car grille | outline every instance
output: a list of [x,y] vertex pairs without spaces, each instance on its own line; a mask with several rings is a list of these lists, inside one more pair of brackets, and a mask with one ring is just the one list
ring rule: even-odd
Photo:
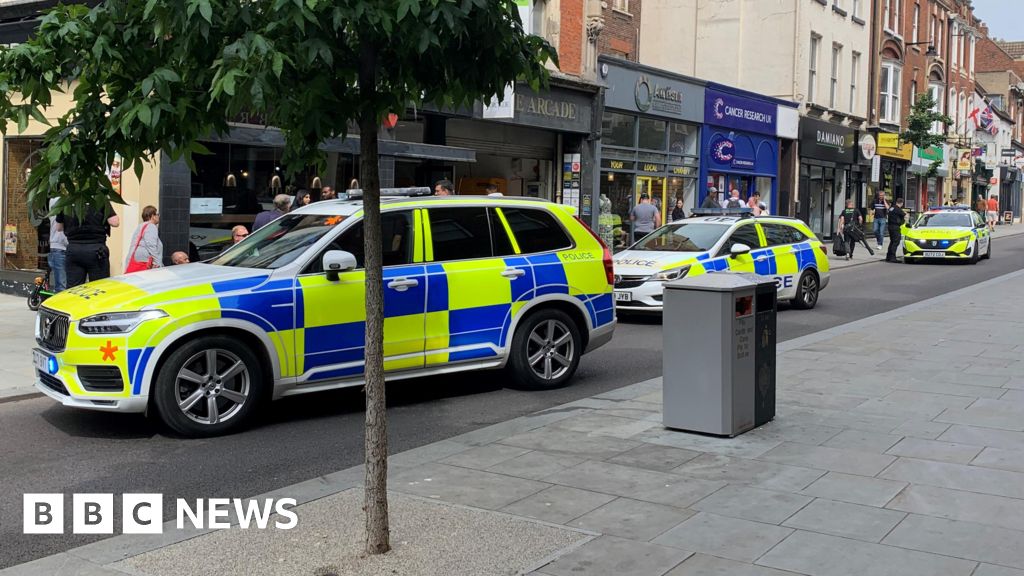
[[70,317],[45,308],[40,308],[37,315],[38,330],[37,343],[48,350],[55,352],[62,352],[66,345],[70,324]]
[[115,366],[79,366],[77,369],[78,375],[84,388],[89,391],[98,392],[118,392],[123,391],[124,385],[120,369]]
[[59,378],[42,371],[37,371],[37,375],[41,383],[48,388],[64,396],[69,396],[69,392]]
[[631,276],[623,275],[615,277],[615,283],[614,287],[619,289],[634,288],[638,287],[644,284],[649,276],[637,276],[633,275]]

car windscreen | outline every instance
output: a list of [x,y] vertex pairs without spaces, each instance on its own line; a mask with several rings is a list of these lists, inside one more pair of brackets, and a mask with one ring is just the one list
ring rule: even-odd
[[653,251],[701,252],[710,250],[729,228],[725,225],[699,222],[692,223],[674,224],[662,227],[643,238],[631,247],[630,250]]
[[964,227],[968,228],[972,227],[972,220],[970,214],[962,213],[936,212],[938,213],[929,213],[923,214],[917,222],[916,227]]
[[250,234],[246,239],[209,261],[209,264],[249,268],[276,269],[291,263],[346,218],[338,215],[304,214],[292,214],[281,217]]

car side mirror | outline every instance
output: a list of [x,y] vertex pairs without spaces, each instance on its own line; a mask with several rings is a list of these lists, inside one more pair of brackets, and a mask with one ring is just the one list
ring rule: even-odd
[[339,277],[339,273],[355,269],[357,266],[357,261],[355,256],[349,252],[338,250],[329,250],[323,256],[322,262],[323,270],[325,271],[327,279],[331,281],[337,281]]
[[735,258],[742,255],[749,254],[751,250],[750,246],[741,243],[737,243],[732,246],[730,250],[730,257]]

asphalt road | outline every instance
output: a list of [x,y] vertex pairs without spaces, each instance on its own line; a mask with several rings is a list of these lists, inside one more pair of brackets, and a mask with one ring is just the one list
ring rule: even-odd
[[[363,396],[357,389],[287,399],[274,405],[272,415],[250,431],[223,438],[190,441],[172,436],[144,417],[71,411],[43,397],[0,405],[0,569],[68,549],[102,537],[22,535],[22,494],[43,492],[82,493],[160,492],[168,503],[175,498],[248,497],[358,464],[362,461]],[[389,386],[390,448],[396,453],[518,416],[658,376],[661,372],[661,323],[648,319],[622,319],[612,343],[584,359],[572,386],[542,393],[511,390],[493,372],[399,382]],[[778,321],[781,341],[879,313],[1024,268],[1024,235],[996,240],[993,259],[974,266],[872,263],[835,271],[815,311],[782,310]]]

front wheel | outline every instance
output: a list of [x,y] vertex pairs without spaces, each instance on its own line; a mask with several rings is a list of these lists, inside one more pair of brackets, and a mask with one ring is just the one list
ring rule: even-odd
[[979,253],[980,249],[978,241],[976,240],[972,248],[972,254],[968,262],[973,265],[978,263],[980,259]]
[[582,351],[582,339],[578,328],[573,320],[564,312],[554,309],[542,309],[527,316],[517,329],[513,338],[508,365],[521,388],[536,390],[554,389],[566,385],[578,367]]
[[234,431],[246,424],[260,404],[264,385],[262,367],[256,355],[237,340],[222,336],[204,336],[189,342],[173,352],[162,365],[155,384],[154,399],[157,410],[163,422],[178,433],[190,437],[205,437],[219,435]]
[[32,311],[37,311],[40,306],[42,301],[42,297],[38,289],[34,289],[31,294],[27,298],[27,302],[28,308]]
[[797,309],[810,309],[814,308],[817,302],[820,290],[820,285],[818,277],[813,271],[806,271],[801,276],[797,285],[797,291],[793,301],[793,307]]
[[992,254],[992,243],[991,239],[989,239],[986,253],[982,258],[987,260],[991,258]]

